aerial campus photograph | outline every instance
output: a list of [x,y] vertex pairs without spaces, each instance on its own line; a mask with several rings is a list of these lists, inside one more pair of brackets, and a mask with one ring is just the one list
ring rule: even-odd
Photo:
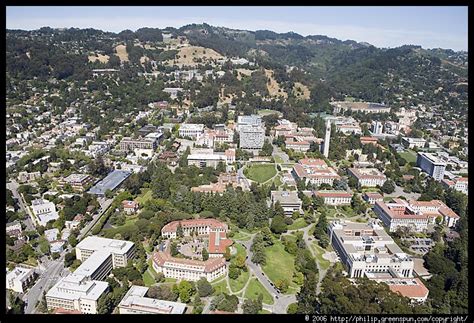
[[327,315],[350,314],[457,315],[468,317],[468,6],[352,7],[218,7],[6,6],[6,186],[5,241],[6,283],[5,314],[93,314],[284,314]]

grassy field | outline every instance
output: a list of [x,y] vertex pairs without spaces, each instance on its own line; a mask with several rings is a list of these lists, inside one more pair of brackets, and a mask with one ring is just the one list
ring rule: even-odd
[[154,284],[155,283],[155,279],[152,276],[148,270],[147,270],[142,276],[143,281],[146,287],[148,287]]
[[281,164],[285,162],[284,161],[279,155],[275,155],[274,157],[275,163]]
[[264,116],[267,115],[274,114],[278,114],[280,117],[282,114],[282,113],[278,111],[274,110],[267,109],[263,109],[258,111],[258,115]]
[[151,189],[147,188],[143,189],[141,194],[134,200],[140,204],[138,205],[142,205],[147,201],[151,199],[152,199],[152,193]]
[[245,298],[253,299],[257,299],[259,294],[263,294],[263,303],[272,305],[274,302],[273,298],[265,288],[256,278],[252,278],[246,290],[245,294]]
[[322,257],[322,256],[325,252],[325,250],[318,246],[317,242],[315,242],[311,246],[316,256],[318,262],[322,269],[327,270],[330,266],[330,262]]
[[237,292],[241,290],[244,287],[248,280],[250,275],[249,271],[245,272],[246,271],[241,271],[241,273],[237,279],[235,280],[230,279],[230,283],[229,281],[231,291],[233,292]]
[[293,274],[295,271],[294,261],[294,257],[284,250],[284,247],[281,241],[275,240],[273,246],[267,247],[265,251],[266,255],[266,264],[262,268],[265,273],[270,280],[274,283],[279,279],[286,279],[290,284],[290,286],[296,287],[296,285],[292,282]]
[[399,155],[409,163],[412,162],[416,163],[417,156],[415,152],[409,149],[408,149],[403,152],[399,153]]
[[274,164],[255,164],[253,165],[245,168],[245,175],[250,179],[259,183],[262,183],[268,180],[274,176],[275,176],[277,172]]
[[295,230],[303,228],[307,226],[309,226],[303,218],[298,218],[292,224],[288,226],[288,230]]
[[263,309],[257,313],[260,314],[271,314],[271,312],[267,310]]
[[232,240],[235,240],[246,241],[250,240],[250,236],[246,234],[239,231],[240,232],[235,233],[233,237],[232,236]]
[[235,243],[233,246],[237,248],[237,253],[233,256],[234,258],[238,256],[239,255],[243,255],[245,258],[246,254],[246,250],[245,249],[241,244]]
[[228,293],[230,292],[227,287],[227,284],[225,279],[222,279],[220,282],[213,284],[212,285],[214,289],[214,295],[216,295],[223,292]]

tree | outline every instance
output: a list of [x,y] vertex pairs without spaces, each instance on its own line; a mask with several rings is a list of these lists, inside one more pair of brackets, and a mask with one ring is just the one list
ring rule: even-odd
[[319,244],[322,248],[326,248],[328,246],[329,242],[328,237],[326,231],[328,224],[325,211],[322,211],[320,215],[318,221],[318,222],[315,227],[314,233],[314,237],[319,240]]
[[317,296],[317,287],[318,281],[315,273],[311,272],[304,276],[304,281],[303,285],[300,290],[296,295],[297,303],[297,313],[304,314],[312,314],[317,312],[318,303]]
[[287,314],[297,314],[298,310],[298,303],[292,303],[288,306],[287,310]]
[[212,285],[208,282],[206,278],[202,277],[197,281],[197,285],[198,295],[201,297],[206,297],[211,295],[214,291],[214,289]]
[[286,232],[287,228],[284,217],[279,215],[276,215],[272,220],[272,222],[270,228],[271,231],[277,234],[282,234],[280,233]]
[[176,242],[174,241],[173,241],[170,246],[170,252],[173,257],[178,255],[179,253],[178,247]]
[[256,300],[248,299],[245,300],[242,306],[243,313],[246,314],[257,314],[262,310],[263,306],[262,302],[263,298],[263,294],[259,294],[258,298]]
[[228,274],[229,278],[234,280],[238,278],[240,274],[241,270],[233,264],[232,263],[229,267],[229,272]]
[[179,291],[179,297],[181,301],[181,302],[188,303],[191,299],[191,298],[195,291],[194,286],[188,281],[184,280],[180,282],[178,287]]
[[289,284],[288,280],[286,279],[277,279],[275,282],[275,286],[283,293],[284,293],[288,290]]
[[7,314],[24,314],[24,311],[25,303],[20,297],[16,296],[10,291],[9,292],[9,296],[10,308],[7,312]]
[[184,236],[182,227],[181,222],[179,222],[177,228],[176,233],[177,237],[182,238],[184,237],[182,236]]
[[202,253],[202,260],[205,261],[209,259],[209,254],[206,248],[203,248]]
[[382,187],[381,186],[381,191],[386,194],[390,194],[394,192],[396,187],[395,188],[395,184],[392,180],[388,179],[384,182],[384,183]]
[[158,286],[151,286],[147,292],[147,296],[151,298],[159,299],[171,301],[176,301],[178,298],[179,290],[177,294],[174,290],[167,285],[160,285]]

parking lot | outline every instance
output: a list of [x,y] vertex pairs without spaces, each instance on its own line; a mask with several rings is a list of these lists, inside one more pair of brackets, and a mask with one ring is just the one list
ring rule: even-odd
[[409,241],[411,242],[410,249],[416,253],[421,254],[426,254],[434,245],[433,240],[428,238],[410,238],[404,240]]

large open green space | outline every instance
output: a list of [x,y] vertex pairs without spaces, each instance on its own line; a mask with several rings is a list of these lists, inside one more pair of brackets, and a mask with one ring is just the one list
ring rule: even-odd
[[272,305],[274,302],[273,298],[261,283],[256,278],[252,278],[247,287],[244,298],[255,299],[257,299],[259,294],[263,294],[263,303]]
[[287,227],[289,231],[290,230],[295,230],[303,228],[307,226],[309,226],[303,218],[297,218],[292,224]]
[[408,149],[403,152],[399,153],[399,155],[409,163],[411,162],[416,163],[417,156],[415,152],[409,149]]
[[234,292],[234,293],[239,291],[244,287],[248,280],[250,275],[249,271],[247,269],[246,273],[245,271],[241,271],[241,273],[237,279],[233,280],[234,279],[229,279],[229,283],[231,291]]
[[274,240],[274,244],[272,246],[265,248],[266,258],[266,264],[262,268],[265,273],[270,280],[274,283],[279,279],[286,279],[292,288],[297,288],[296,284],[292,280],[294,271],[295,273],[294,257],[290,254],[284,250],[283,243],[279,240]]
[[135,201],[139,203],[139,205],[142,205],[147,201],[151,199],[152,199],[152,193],[151,189],[147,188],[143,188],[145,189],[142,189],[142,193],[138,196],[136,197]]
[[247,178],[248,178],[259,183],[263,183],[270,179],[271,178],[276,175],[277,172],[274,164],[254,164],[246,167],[244,171]]
[[216,295],[220,293],[225,293],[229,294],[229,291],[227,287],[227,283],[225,278],[221,278],[221,280],[217,279],[218,282],[216,283],[211,283],[214,289],[214,295]]

